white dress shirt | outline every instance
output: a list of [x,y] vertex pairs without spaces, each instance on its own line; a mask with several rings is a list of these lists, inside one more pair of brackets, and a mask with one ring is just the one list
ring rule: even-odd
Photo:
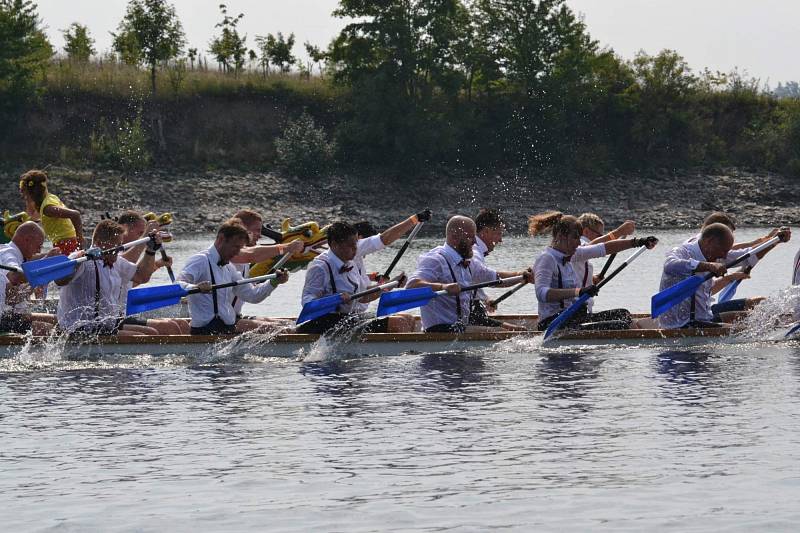
[[[250,264],[237,264],[239,263],[233,265],[243,278],[243,279],[249,277],[250,268]],[[242,309],[244,305],[245,301],[242,299],[234,296],[233,303],[234,310],[237,315],[241,315]]]
[[[213,244],[206,250],[191,256],[178,277],[178,281],[185,287],[190,284],[194,285],[206,281],[216,284],[221,284],[244,279],[235,264],[228,263],[222,266],[218,264],[220,257],[216,248]],[[258,284],[246,283],[232,287],[216,290],[217,304],[217,316],[227,325],[234,325],[236,321],[236,312],[232,304],[234,296],[246,302],[257,303],[262,301],[271,294],[275,287],[268,281]],[[212,293],[195,293],[188,296],[191,327],[202,327],[207,325],[214,319],[214,298]]]
[[112,267],[105,266],[102,260],[89,260],[78,265],[75,274],[68,284],[60,288],[57,312],[57,320],[60,327],[67,332],[73,332],[82,326],[97,325],[112,328],[117,325],[120,316],[124,314],[126,302],[120,298],[124,287],[131,282],[137,271],[136,265],[119,256]]
[[[0,313],[5,313],[12,312],[23,314],[29,314],[29,308],[27,298],[23,298],[22,300],[13,306],[6,305],[6,290],[9,288],[8,281],[9,270],[2,269],[0,272]],[[13,241],[6,244],[0,245],[0,264],[5,266],[16,267],[20,267],[24,261],[23,254]]]
[[[306,274],[302,295],[303,306],[310,301],[337,293],[345,293],[352,294],[368,289],[371,283],[364,261],[365,256],[385,248],[379,234],[370,237],[358,240],[356,254],[352,261],[344,262],[332,251],[328,250],[319,255],[309,264]],[[370,304],[359,302],[349,302],[338,307],[336,312],[344,314],[357,313],[364,313]]]
[[536,294],[538,302],[538,313],[540,321],[545,319],[569,307],[577,298],[572,298],[559,301],[547,301],[547,295],[551,289],[582,287],[581,283],[582,279],[578,277],[574,267],[575,263],[584,263],[591,259],[606,255],[605,244],[600,244],[579,246],[568,260],[562,252],[550,247],[546,248],[544,252],[536,259],[533,269],[536,282]]
[[[713,315],[711,309],[713,300],[711,292],[715,279],[711,278],[702,284],[691,297],[674,306],[658,318],[660,327],[670,329],[681,328],[691,321],[692,302],[694,302],[694,319],[701,321],[713,321]],[[698,239],[689,239],[681,245],[674,248],[667,253],[659,290],[662,291],[676,284],[693,275],[700,262],[707,261],[701,250]],[[726,260],[732,260],[731,253],[739,257],[750,250],[733,250]],[[754,254],[742,266],[754,266],[758,260]]]
[[[419,256],[417,264],[417,269],[409,278],[408,285],[415,281],[421,281],[447,284],[455,282],[463,287],[470,284],[495,280],[499,277],[496,271],[487,267],[479,261],[470,261],[468,266],[462,266],[462,256],[448,244],[443,244]],[[437,325],[454,325],[460,322],[465,328],[468,323],[472,293],[462,293],[457,296],[448,295],[438,296],[421,308],[421,316],[423,330]]]
[[[593,266],[589,259],[574,262],[573,260],[572,264],[581,287],[585,287],[592,284],[594,272]],[[580,236],[581,246],[589,246],[591,241],[585,236]],[[591,313],[593,308],[593,298],[589,298],[587,302],[587,311]]]
[[792,282],[793,285],[796,285],[800,284],[800,249],[794,257],[794,264]]

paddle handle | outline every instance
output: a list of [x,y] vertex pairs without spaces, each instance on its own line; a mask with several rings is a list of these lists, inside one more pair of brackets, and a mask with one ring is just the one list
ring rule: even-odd
[[776,236],[749,251],[749,252],[734,260],[726,264],[726,269],[731,268],[744,261],[766,249],[772,247],[780,242],[780,238]]
[[648,249],[645,247],[641,247],[627,258],[621,265],[605,278],[599,282],[596,286],[598,290],[611,280],[625,268]]
[[494,300],[490,301],[490,304],[495,307],[502,302],[511,296],[527,284],[527,282],[524,282],[517,285]]
[[23,270],[19,267],[10,266],[4,265],[0,265],[0,269],[7,270],[13,272],[19,273],[23,273]]
[[424,224],[424,222],[419,222],[413,229],[400,249],[386,270],[383,275],[384,278],[388,278],[392,271],[406,251]]

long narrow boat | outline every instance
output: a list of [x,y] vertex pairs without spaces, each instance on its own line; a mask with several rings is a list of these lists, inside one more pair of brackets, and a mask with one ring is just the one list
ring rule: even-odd
[[[190,336],[184,335],[125,337],[99,337],[91,342],[78,342],[69,340],[8,335],[0,336],[0,357],[13,357],[27,350],[44,350],[65,357],[101,357],[106,355],[146,354],[151,355],[190,354],[206,351],[212,353],[231,343],[236,343],[235,351],[273,357],[301,357],[317,351],[338,356],[377,355],[396,355],[406,353],[434,353],[483,349],[506,342],[508,349],[527,350],[545,347],[608,345],[630,345],[687,346],[720,343],[743,342],[729,328],[708,328],[675,330],[639,329],[608,331],[574,331],[566,332],[542,346],[542,333],[537,331],[516,332],[508,331],[486,331],[457,334],[416,332],[406,333],[367,334],[352,340],[321,339],[318,335],[287,333],[272,336],[253,334],[237,336]],[[500,317],[505,321],[532,326],[537,317],[528,315],[509,315]]]

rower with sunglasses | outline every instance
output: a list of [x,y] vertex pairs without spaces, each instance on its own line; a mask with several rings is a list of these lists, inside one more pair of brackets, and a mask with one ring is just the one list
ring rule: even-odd
[[[536,260],[534,266],[534,273],[539,316],[538,329],[543,330],[563,311],[571,306],[577,298],[587,293],[594,297],[597,293],[597,286],[593,283],[583,287],[573,265],[635,247],[645,246],[649,249],[653,248],[658,240],[654,237],[613,240],[604,243],[581,246],[582,226],[576,217],[563,214],[559,212],[549,212],[529,217],[529,233],[534,236],[551,229],[552,237],[550,245]],[[593,313],[584,307],[569,319],[564,327],[575,329],[629,329],[633,323],[630,313],[625,309],[614,309]]]

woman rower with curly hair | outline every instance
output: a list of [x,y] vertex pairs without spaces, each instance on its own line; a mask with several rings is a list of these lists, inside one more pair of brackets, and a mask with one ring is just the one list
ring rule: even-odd
[[30,170],[21,176],[19,184],[21,194],[26,204],[26,209],[33,219],[40,221],[46,235],[51,241],[55,247],[59,248],[64,255],[68,255],[82,247],[83,242],[82,233],[82,221],[80,212],[76,210],[67,208],[63,202],[56,196],[48,191],[47,174],[41,170]]

